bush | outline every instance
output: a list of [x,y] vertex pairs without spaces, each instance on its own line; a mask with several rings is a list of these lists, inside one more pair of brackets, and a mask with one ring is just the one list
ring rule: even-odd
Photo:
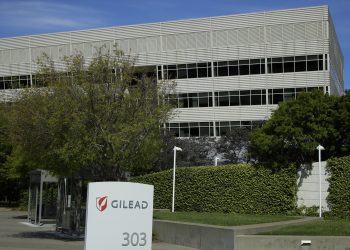
[[[296,173],[291,170],[285,170],[275,173],[263,168],[258,169],[246,164],[230,165],[214,167],[201,167],[179,168],[176,171],[176,193],[175,210],[180,211],[217,212],[226,212],[266,214],[284,213],[295,210],[296,206],[296,192],[297,188],[296,179]],[[161,172],[132,178],[131,181],[154,185],[155,189],[154,194],[154,208],[170,208],[172,199],[172,170],[168,170]]]
[[350,177],[350,156],[346,156],[348,157],[334,158],[330,159],[327,163],[326,171],[330,173],[330,177],[328,178],[329,184],[329,190],[328,188],[329,193],[327,199],[328,205],[331,211],[331,215],[335,217],[346,218],[350,218],[350,181],[349,183]]

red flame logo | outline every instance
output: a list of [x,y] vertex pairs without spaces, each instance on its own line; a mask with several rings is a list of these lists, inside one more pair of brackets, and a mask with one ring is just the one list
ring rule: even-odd
[[107,196],[102,196],[104,197],[97,197],[96,200],[96,206],[99,211],[103,212],[107,207]]

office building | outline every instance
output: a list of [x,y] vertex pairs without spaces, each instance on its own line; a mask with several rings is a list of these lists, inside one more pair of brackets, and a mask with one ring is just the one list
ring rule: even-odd
[[0,38],[0,99],[8,100],[23,87],[40,87],[35,74],[37,67],[35,60],[44,52],[51,56],[58,66],[63,65],[62,58],[80,50],[88,60],[92,57],[96,48],[102,46],[111,49],[116,45],[127,53],[137,56],[137,66],[150,66],[157,72],[158,80],[169,79],[177,81],[176,92],[167,97],[177,105],[176,114],[165,126],[179,137],[220,136],[235,126],[252,126],[257,122],[268,119],[272,111],[276,109],[279,102],[295,98],[300,93],[317,89],[332,95],[340,95],[344,94],[343,69],[344,61],[328,6],[312,7],[213,17],[95,29],[8,38]]

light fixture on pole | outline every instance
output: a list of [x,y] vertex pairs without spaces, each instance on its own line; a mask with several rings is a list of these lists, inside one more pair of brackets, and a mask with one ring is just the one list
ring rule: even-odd
[[174,146],[173,150],[174,152],[174,158],[173,173],[173,187],[172,202],[172,212],[174,212],[175,196],[175,177],[176,161],[176,151],[182,151],[182,149],[178,147]]
[[321,182],[321,150],[325,150],[324,146],[318,145],[316,149],[318,150],[319,172],[319,217],[322,217],[322,192],[321,187],[322,189]]
[[218,164],[219,157],[215,157],[214,160],[214,165],[217,166]]

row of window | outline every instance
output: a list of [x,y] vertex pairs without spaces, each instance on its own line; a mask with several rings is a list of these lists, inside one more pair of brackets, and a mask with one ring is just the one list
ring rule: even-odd
[[[21,75],[19,76],[14,76],[0,77],[0,89],[13,89],[26,88],[31,86],[31,84],[30,75]],[[134,75],[135,79],[134,79],[132,79],[130,85],[134,85],[136,81],[134,80],[136,79],[140,79],[144,76],[151,77],[149,78],[154,78],[156,77],[155,73],[156,69],[156,66],[138,66],[140,67],[135,67]],[[34,87],[43,87],[47,86],[46,81],[48,80],[43,76],[37,75],[33,74],[35,75],[32,75],[32,83]],[[63,74],[59,76],[62,77],[71,77],[64,74]],[[115,73],[114,69],[112,72]]]
[[[170,131],[174,136],[179,137],[203,137],[214,136],[214,129],[213,122],[187,122],[183,123],[166,123],[166,130]],[[221,136],[225,135],[234,128],[241,127],[246,127],[250,129],[257,127],[261,125],[263,121],[257,120],[253,121],[247,120],[249,121],[219,121],[215,122],[215,136]]]
[[0,90],[3,89],[14,89],[27,88],[32,86],[36,87],[42,87],[46,86],[46,84],[43,78],[37,75],[32,75],[32,84],[31,86],[31,82],[30,75],[21,75],[19,76],[12,76],[0,77]]
[[[219,107],[222,106],[234,106],[257,105],[266,105],[266,94],[268,94],[268,104],[278,104],[279,102],[294,99],[301,93],[306,92],[319,91],[317,90],[323,91],[323,87],[307,87],[303,88],[293,88],[265,89],[243,90],[214,92],[215,106]],[[171,94],[166,97],[167,101],[171,103],[175,108],[186,108],[209,107],[213,107],[213,103],[212,92],[204,92],[200,93],[193,93]]]
[[[267,73],[284,73],[293,72],[316,71],[321,71],[324,69],[323,64],[323,54],[311,55],[267,58]],[[265,74],[265,58],[260,58],[256,59],[237,60],[229,61],[217,61],[213,62],[214,72],[214,77],[244,75]],[[196,78],[211,77],[212,75],[211,71],[212,67],[210,62],[203,62],[201,63],[180,64],[168,65],[163,66],[165,80],[166,79],[177,79]],[[162,79],[162,71],[161,66],[158,66],[158,79]],[[328,57],[326,53],[325,58],[325,68],[327,71],[327,65]]]

